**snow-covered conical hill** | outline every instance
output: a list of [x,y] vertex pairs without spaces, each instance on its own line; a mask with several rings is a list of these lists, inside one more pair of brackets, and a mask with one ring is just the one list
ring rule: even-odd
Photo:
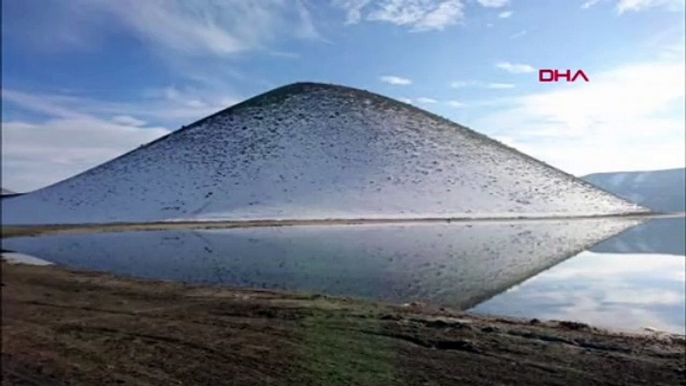
[[346,87],[309,83],[297,83],[270,91],[224,110],[104,164],[51,186],[2,202],[2,219],[5,224],[144,222],[172,220],[381,218],[564,216],[614,214],[645,210],[464,127],[409,105],[371,93]]

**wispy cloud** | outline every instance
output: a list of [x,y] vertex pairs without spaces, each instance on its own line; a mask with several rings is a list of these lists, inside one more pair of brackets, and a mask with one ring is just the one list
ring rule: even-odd
[[3,120],[2,163],[3,183],[19,191],[28,191],[48,185],[88,169],[170,132],[169,128],[175,129],[237,103],[240,98],[214,93],[206,89],[199,90],[170,86],[162,88],[148,90],[135,101],[125,102],[96,100],[73,95],[33,93],[10,89],[2,89],[3,107],[7,110],[30,112],[33,117],[30,121],[18,118]]
[[300,54],[294,52],[280,51],[278,51],[272,50],[268,52],[268,54],[275,57],[291,59],[298,59],[301,57]]
[[510,39],[514,39],[522,37],[526,35],[527,33],[527,31],[525,30],[523,30],[510,36]]
[[425,97],[420,97],[415,100],[419,103],[426,104],[434,104],[438,102],[436,99]]
[[452,88],[460,88],[467,87],[469,84],[469,82],[463,81],[454,81],[449,84],[449,86]]
[[[324,40],[315,27],[307,5],[303,0],[288,2],[277,0],[266,0],[255,2],[232,0],[212,2],[176,0],[72,0],[68,2],[50,2],[49,12],[57,12],[60,18],[46,17],[47,22],[36,24],[34,19],[27,19],[26,23],[31,22],[31,30],[37,33],[70,37],[61,39],[61,43],[79,48],[84,45],[81,35],[89,38],[119,33],[128,34],[157,50],[187,55],[218,55],[222,56],[255,49],[264,49],[274,42],[285,38],[315,40]],[[108,24],[110,28],[103,28],[103,24]]]
[[112,121],[119,124],[127,126],[137,127],[141,126],[145,126],[146,123],[147,122],[128,115],[119,115],[112,117]]
[[659,54],[660,58],[670,61],[677,61],[686,62],[686,47],[680,43],[674,44],[669,44],[665,46],[660,50]]
[[356,24],[362,20],[362,11],[372,0],[333,0],[332,3],[333,6],[343,9],[346,13],[346,24]]
[[491,89],[510,89],[515,88],[515,85],[514,84],[506,83],[488,83],[486,86],[486,88]]
[[449,100],[445,103],[452,107],[457,108],[461,108],[465,106],[466,105],[458,101],[454,100]]
[[683,11],[686,3],[682,0],[588,0],[581,4],[581,9],[588,9],[597,5],[600,3],[615,3],[615,9],[618,14],[622,14],[628,12],[639,12],[649,10],[649,9],[660,8],[670,11]]
[[477,81],[454,81],[449,84],[450,88],[455,88],[474,87],[490,89],[504,89],[515,88],[515,85],[510,83],[488,83]]
[[[175,86],[168,86],[163,88],[146,90],[143,95],[146,99],[142,102],[144,108],[137,108],[131,104],[127,104],[126,108],[136,112],[140,115],[147,115],[155,117],[158,120],[177,120],[182,119],[187,121],[201,118],[208,115],[237,103],[241,99],[230,96],[216,94],[207,89],[179,88]],[[105,108],[108,104],[100,102],[96,108]],[[110,108],[120,109],[125,106],[113,106]]]
[[417,32],[433,30],[442,30],[450,26],[460,23],[464,17],[464,5],[462,0],[383,0],[375,2],[368,0],[335,0],[331,3],[336,7],[342,9],[346,12],[346,24],[354,24],[363,20],[388,23],[408,27],[413,31]]
[[585,2],[581,5],[582,10],[583,9],[588,9],[594,6],[599,3],[600,0],[589,0]]
[[418,2],[411,0],[389,0],[379,5],[375,10],[368,14],[367,19],[371,21],[376,21],[387,22],[401,26],[409,26],[415,31],[425,31],[433,29],[441,30],[448,26],[456,24],[464,17],[462,0],[454,0],[434,1],[430,0]]
[[496,64],[496,68],[515,74],[532,73],[536,71],[531,65],[525,64],[515,64],[508,62],[500,62]]
[[322,36],[316,28],[309,9],[306,5],[305,0],[294,0],[297,17],[294,18],[295,22],[295,37],[308,40],[316,40],[330,42]]
[[683,0],[619,0],[616,7],[617,12],[620,14],[627,12],[637,12],[653,8],[661,7],[673,11],[678,11],[683,10],[685,4]]
[[405,103],[412,104],[434,105],[443,104],[456,108],[464,107],[465,105],[460,102],[455,100],[451,100],[441,101],[433,98],[425,97],[419,97],[414,99],[408,98],[399,98],[397,99]]
[[498,14],[499,19],[500,18],[508,18],[512,16],[513,12],[511,11],[505,11]]
[[409,85],[413,82],[409,79],[401,77],[390,75],[385,75],[380,77],[380,81],[394,85]]
[[485,7],[497,8],[506,6],[509,2],[509,0],[477,0],[479,4],[480,4]]
[[3,90],[3,101],[27,110],[37,112],[49,117],[40,123],[15,120],[3,121],[2,162],[3,184],[21,192],[33,190],[62,180],[115,157],[140,145],[167,134],[169,130],[163,127],[147,125],[144,120],[132,116],[120,115],[109,117],[101,117],[73,109],[69,107],[80,99],[55,95],[37,95],[11,90]]

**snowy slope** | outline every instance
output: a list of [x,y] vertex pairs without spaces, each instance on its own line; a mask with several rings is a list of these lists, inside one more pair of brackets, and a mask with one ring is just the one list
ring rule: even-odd
[[602,173],[587,175],[583,179],[599,187],[626,199],[656,211],[673,212],[686,212],[686,168],[650,171]]
[[632,212],[644,210],[463,127],[414,107],[374,94],[345,87],[306,83],[299,83],[277,89],[229,108],[107,163],[49,187],[3,202],[3,222],[12,224],[134,222],[181,220],[320,218],[500,217],[554,215],[581,215]]

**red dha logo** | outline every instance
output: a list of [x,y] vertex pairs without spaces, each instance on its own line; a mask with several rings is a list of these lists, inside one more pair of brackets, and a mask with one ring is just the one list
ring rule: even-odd
[[579,76],[580,77],[587,82],[589,82],[589,79],[583,71],[584,70],[579,70],[571,77],[571,70],[568,69],[564,72],[560,72],[559,70],[545,69],[540,69],[539,72],[539,82],[558,82],[560,78],[564,78],[568,82],[575,82]]

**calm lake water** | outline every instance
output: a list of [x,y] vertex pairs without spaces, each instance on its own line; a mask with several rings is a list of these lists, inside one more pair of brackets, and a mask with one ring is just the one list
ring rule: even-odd
[[656,220],[641,224],[639,220],[615,219],[374,225],[308,226],[234,229],[131,232],[15,238],[3,240],[3,249],[23,253],[76,269],[99,270],[126,276],[259,288],[294,290],[373,299],[399,303],[418,301],[481,313],[531,318],[572,320],[603,326],[631,330],[649,327],[685,334],[686,271],[685,218]]
[[620,330],[635,330],[649,327],[682,334],[686,333],[686,218],[657,220],[640,225],[607,240],[537,275],[474,307],[472,312],[544,319],[573,320]]

